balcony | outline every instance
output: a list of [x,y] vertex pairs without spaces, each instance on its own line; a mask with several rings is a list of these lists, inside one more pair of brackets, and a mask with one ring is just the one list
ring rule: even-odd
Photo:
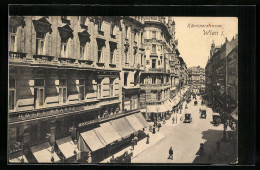
[[62,23],[64,23],[70,25],[70,20],[69,20],[65,18],[61,18]]
[[17,52],[13,52],[9,51],[9,62],[18,62],[25,61],[26,57],[26,53]]
[[156,22],[163,23],[163,21],[161,17],[153,16],[149,17],[144,17],[144,21],[147,22]]
[[114,39],[116,39],[116,35],[111,34],[111,38]]
[[99,29],[98,34],[104,36],[104,32],[100,30]]
[[116,64],[111,63],[108,65],[112,68],[115,68],[116,66]]
[[88,67],[92,65],[93,63],[93,61],[91,60],[79,60],[78,59],[79,67]]
[[105,63],[101,62],[97,62],[96,65],[99,67],[105,67]]
[[146,90],[150,90],[154,89],[159,90],[167,88],[170,88],[170,83],[166,83],[168,84],[140,84],[140,88]]
[[164,68],[149,68],[148,71],[148,73],[166,73],[166,69]]
[[70,58],[65,58],[62,57],[58,58],[58,60],[62,66],[74,66],[76,59]]
[[46,65],[46,64],[49,65],[53,65],[54,57],[55,56],[41,55],[33,55],[34,60],[35,59],[33,64],[39,64],[43,65],[41,64]]
[[139,50],[144,51],[145,49],[144,50],[144,46],[141,42],[139,49]]

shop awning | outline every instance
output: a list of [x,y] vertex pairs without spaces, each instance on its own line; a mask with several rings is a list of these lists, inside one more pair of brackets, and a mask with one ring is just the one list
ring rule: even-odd
[[172,104],[168,101],[167,100],[164,104],[166,108],[170,111],[172,111]]
[[24,160],[23,163],[29,163],[28,162],[28,160],[27,159],[22,152],[16,152],[18,153],[14,153],[10,155],[9,160],[10,163],[22,163],[21,161],[23,157]]
[[103,123],[99,125],[101,126],[95,129],[94,130],[101,135],[104,140],[107,143],[105,144],[109,144],[121,139],[121,137],[115,130],[109,122],[105,122],[107,123]]
[[135,130],[130,124],[124,117],[118,119],[112,120],[110,122],[113,127],[118,133],[122,138],[126,138],[127,137],[135,132]]
[[30,147],[30,149],[34,156],[38,162],[39,163],[52,163],[51,160],[52,158],[52,154],[53,156],[55,164],[56,163],[60,162],[60,158],[57,156],[56,152],[52,153],[51,152],[52,148],[50,144],[47,142],[36,146]]
[[231,114],[232,117],[236,120],[238,120],[238,108],[236,108]]
[[137,119],[137,117],[133,115],[130,115],[125,117],[131,125],[135,130],[135,131],[142,130],[144,127],[141,122]]
[[135,115],[140,122],[142,123],[144,127],[148,127],[148,123],[147,122],[141,113],[136,113]]
[[177,96],[173,99],[173,101],[175,104],[175,105],[179,104],[180,100],[180,98],[181,97]]
[[91,130],[81,133],[80,134],[85,142],[88,146],[92,152],[93,152],[105,147],[106,144],[101,137],[97,134],[96,133],[94,130]]
[[74,156],[76,154],[74,153],[75,151],[78,155],[79,151],[77,148],[77,144],[76,146],[69,135],[68,137],[66,137],[62,139],[56,140],[57,145],[60,150],[66,159],[67,159]]
[[141,109],[140,111],[145,113],[146,111],[146,109]]
[[166,108],[165,105],[147,105],[147,112],[149,113],[153,113],[151,112],[156,113],[161,113],[169,111],[170,110]]

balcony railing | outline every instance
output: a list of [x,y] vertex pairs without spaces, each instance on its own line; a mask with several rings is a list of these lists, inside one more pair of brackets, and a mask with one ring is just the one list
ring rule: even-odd
[[111,38],[116,39],[116,35],[111,34]]
[[69,58],[64,58],[61,57],[57,59],[61,62],[60,63],[65,65],[70,64],[68,65],[73,64],[74,64],[76,60],[77,59]]
[[26,58],[26,53],[16,52],[9,51],[9,59],[16,59],[20,60]]
[[33,55],[33,57],[35,60],[34,59],[34,64],[53,64],[54,56],[42,55]]
[[166,73],[166,69],[164,68],[149,68],[148,71],[154,73]]
[[99,29],[98,34],[99,34],[103,36],[104,36],[104,32],[100,30]]
[[93,61],[91,60],[78,60],[78,63],[81,65],[89,65],[93,64]]

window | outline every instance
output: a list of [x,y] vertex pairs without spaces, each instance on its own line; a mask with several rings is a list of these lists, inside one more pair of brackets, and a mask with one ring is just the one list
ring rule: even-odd
[[137,34],[138,33],[134,32],[134,41],[137,42]]
[[128,64],[128,59],[127,52],[125,52],[125,64]]
[[156,68],[156,60],[154,59],[152,59],[152,68]]
[[114,53],[115,49],[116,49],[114,45],[110,44],[110,64],[115,64],[115,60]]
[[114,27],[115,27],[114,23],[111,23],[111,27],[110,32],[111,35],[114,35]]
[[113,97],[114,93],[113,92],[114,88],[113,90],[114,85],[113,87],[114,79],[110,79],[109,89],[110,93],[110,97]]
[[59,103],[66,103],[67,101],[67,80],[65,79],[61,79],[59,82]]
[[127,40],[128,36],[128,28],[129,27],[125,26],[125,37]]
[[86,17],[85,16],[81,16],[80,19],[80,23],[81,25],[85,25]]
[[152,46],[152,53],[156,53],[156,45],[154,43]]
[[141,33],[141,45],[143,42],[143,33]]
[[15,79],[9,79],[9,110],[13,110],[15,108],[16,98],[16,92],[15,85],[16,87],[15,83]]
[[104,62],[103,61],[103,46],[100,44],[98,44],[98,63]]
[[102,96],[102,89],[101,80],[98,80],[97,83],[97,98],[101,98]]
[[152,31],[152,39],[156,39],[156,31]]
[[156,77],[152,77],[152,84],[156,84]]
[[16,52],[16,44],[15,46],[16,42],[16,37],[17,27],[11,26],[9,28],[9,36],[10,34],[9,39],[9,50],[14,52],[15,50]]
[[84,59],[85,53],[85,45],[81,44],[80,47],[80,59]]
[[45,33],[40,32],[36,32],[36,54],[39,55],[43,55],[44,53],[44,45]]
[[79,79],[79,99],[80,101],[85,100],[85,80],[83,79]]
[[98,20],[98,31],[102,31],[102,20],[100,20],[102,19]]
[[61,57],[66,58],[67,58],[67,40],[63,40],[62,38],[61,45]]
[[157,92],[157,100],[160,101],[161,99],[161,92]]
[[61,16],[61,18],[66,19],[67,19],[67,16]]
[[141,58],[140,56],[141,60],[140,64],[141,63],[142,66],[143,64],[143,54],[141,54]]
[[34,104],[35,108],[40,107],[44,105],[45,93],[45,84],[44,79],[36,79],[34,83]]
[[124,73],[124,86],[127,86],[127,83],[128,73]]

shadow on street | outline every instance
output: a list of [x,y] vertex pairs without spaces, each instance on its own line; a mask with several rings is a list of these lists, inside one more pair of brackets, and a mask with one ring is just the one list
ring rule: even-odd
[[235,164],[237,161],[237,148],[236,139],[233,137],[234,135],[227,136],[227,140],[225,141],[221,140],[223,137],[223,131],[221,130],[217,130],[209,129],[209,130],[202,132],[202,139],[206,140],[201,148],[197,151],[196,155],[197,155],[193,162],[193,163],[198,164]]

